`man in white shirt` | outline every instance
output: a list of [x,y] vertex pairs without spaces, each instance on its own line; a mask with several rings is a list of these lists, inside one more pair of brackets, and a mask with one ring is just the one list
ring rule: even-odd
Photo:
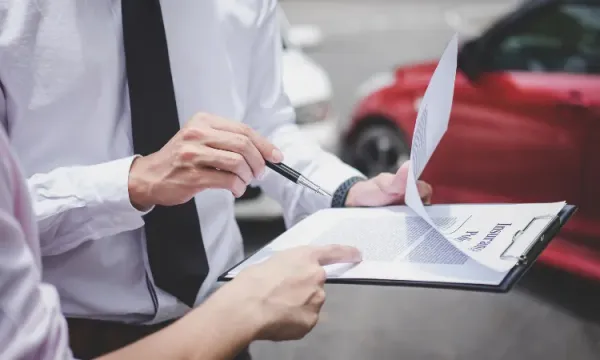
[[[254,339],[286,340],[300,338],[314,327],[325,298],[323,287],[326,275],[322,265],[335,263],[360,261],[360,255],[355,248],[339,246],[322,247],[301,247],[280,253],[259,265],[246,269],[234,280],[222,288],[201,305],[167,328],[133,344],[102,357],[106,360],[129,359],[186,359],[219,360],[232,358]],[[58,296],[54,287],[41,281],[40,244],[26,184],[3,130],[0,129],[0,229],[0,331],[0,358],[14,360],[46,360],[71,359],[66,322],[60,311]]]
[[[242,239],[234,217],[234,200],[251,180],[283,205],[285,221],[289,225],[320,209],[333,206],[377,206],[403,202],[406,171],[368,179],[302,136],[294,123],[294,111],[281,87],[281,48],[275,0],[180,0],[176,1],[122,0],[78,1],[24,0],[0,3],[0,119],[24,167],[33,199],[40,235],[45,280],[57,286],[67,318],[76,355],[86,357],[123,346],[178,319],[214,291],[218,275],[243,258]],[[284,162],[335,195],[332,199],[311,192],[264,168],[264,160],[279,162],[283,156]],[[428,197],[432,189],[420,182],[421,195]]]

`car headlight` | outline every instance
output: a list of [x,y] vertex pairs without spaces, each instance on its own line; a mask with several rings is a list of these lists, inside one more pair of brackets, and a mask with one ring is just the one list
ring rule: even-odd
[[313,123],[323,121],[328,117],[331,110],[331,101],[323,101],[296,107],[295,109],[296,115],[296,123],[301,124]]

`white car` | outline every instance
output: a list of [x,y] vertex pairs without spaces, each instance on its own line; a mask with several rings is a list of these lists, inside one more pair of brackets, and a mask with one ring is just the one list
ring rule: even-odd
[[[336,131],[337,119],[332,111],[331,105],[332,97],[332,88],[330,79],[324,69],[303,52],[303,48],[315,46],[320,40],[320,33],[318,29],[309,26],[299,27],[291,27],[281,9],[279,15],[281,24],[283,48],[283,78],[284,88],[296,111],[296,121],[300,128],[306,135],[315,140],[325,149],[333,152],[337,151],[337,136]],[[258,188],[249,187],[243,197],[236,200],[235,209],[236,217],[241,220],[262,219],[272,219],[282,216],[282,210],[278,203],[267,196]]]

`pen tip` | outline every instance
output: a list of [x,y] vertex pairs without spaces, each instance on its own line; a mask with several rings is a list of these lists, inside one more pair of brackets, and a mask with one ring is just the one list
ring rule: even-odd
[[321,188],[319,192],[321,192],[319,193],[325,196],[332,197],[332,195],[326,191],[322,189]]

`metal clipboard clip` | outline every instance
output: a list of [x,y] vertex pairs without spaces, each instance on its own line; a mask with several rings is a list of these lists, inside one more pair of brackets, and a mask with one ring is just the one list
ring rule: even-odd
[[[527,261],[527,255],[531,249],[536,243],[545,241],[545,234],[548,229],[559,217],[556,215],[544,215],[534,217],[523,229],[519,230],[514,234],[510,244],[507,247],[500,256],[500,259],[505,260],[518,260],[519,263],[523,263]],[[506,254],[512,247],[520,236],[527,231],[534,222],[540,220],[546,220],[551,219],[534,239],[531,243],[527,245],[523,252],[520,256],[506,255]]]

